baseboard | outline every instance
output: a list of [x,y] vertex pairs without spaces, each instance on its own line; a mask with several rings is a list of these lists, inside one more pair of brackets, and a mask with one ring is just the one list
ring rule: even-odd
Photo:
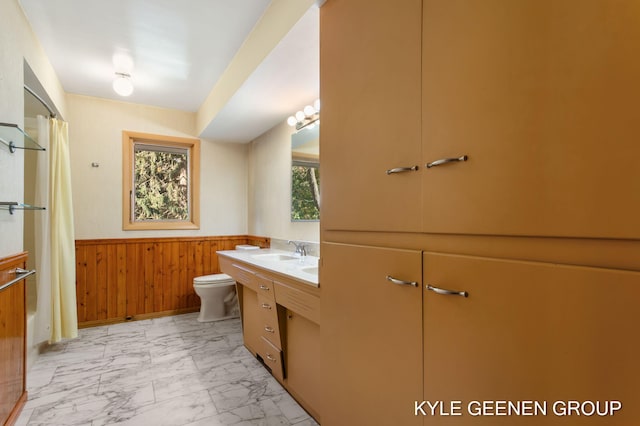
[[15,424],[23,408],[27,401],[27,395],[28,397],[27,391],[24,391],[16,403],[14,407],[6,420],[5,425],[10,426]]
[[136,315],[128,317],[117,318],[105,320],[99,320],[83,322],[78,324],[79,329],[115,324],[134,321],[144,320],[163,317],[196,312],[200,311],[200,307],[191,307],[189,308],[184,308],[180,309],[157,312]]

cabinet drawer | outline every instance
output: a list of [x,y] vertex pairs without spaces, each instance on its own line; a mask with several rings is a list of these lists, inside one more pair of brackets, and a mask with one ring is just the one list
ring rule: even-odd
[[224,270],[224,272],[234,278],[237,282],[246,286],[255,291],[257,291],[258,285],[256,279],[256,274],[249,269],[239,264],[232,262],[230,262]]
[[280,381],[284,381],[284,374],[282,352],[266,339],[261,337],[258,353],[263,360],[264,364],[270,369],[272,374]]
[[276,304],[274,300],[262,294],[258,294],[258,307],[260,312],[261,317],[265,320],[273,318],[273,319],[277,320],[277,308]]
[[276,291],[276,299],[277,303],[301,315],[317,324],[320,324],[320,298],[297,289],[293,288],[281,283],[277,282],[275,283]]
[[255,275],[256,286],[257,288],[257,292],[265,297],[272,299],[270,300],[275,300],[274,291],[274,284],[272,280],[263,276],[259,275]]
[[259,312],[260,322],[260,334],[274,345],[280,349],[282,348],[277,309],[275,302],[262,295],[258,295],[258,306],[257,308]]

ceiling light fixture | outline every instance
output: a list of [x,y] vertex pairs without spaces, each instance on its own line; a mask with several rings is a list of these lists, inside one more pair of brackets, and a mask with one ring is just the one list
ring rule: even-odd
[[125,97],[131,95],[133,92],[134,87],[130,75],[126,73],[122,73],[116,72],[116,78],[113,82],[113,88],[116,93],[121,96]]
[[313,106],[309,105],[305,106],[302,111],[298,111],[292,116],[288,117],[287,122],[291,127],[295,126],[296,130],[300,130],[305,127],[313,124],[319,121],[320,103],[319,99],[315,101]]

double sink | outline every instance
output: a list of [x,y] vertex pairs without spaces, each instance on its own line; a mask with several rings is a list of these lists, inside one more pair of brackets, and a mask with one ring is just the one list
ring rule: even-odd
[[250,256],[258,261],[271,262],[286,262],[286,265],[301,272],[312,275],[318,276],[318,258],[311,256],[302,256],[283,253],[263,253],[259,254],[254,254]]
[[252,265],[293,278],[304,284],[310,285],[314,287],[319,287],[318,270],[318,257],[309,255],[303,256],[289,251],[274,249],[261,249],[259,250],[237,250],[219,251],[218,253],[232,259]]

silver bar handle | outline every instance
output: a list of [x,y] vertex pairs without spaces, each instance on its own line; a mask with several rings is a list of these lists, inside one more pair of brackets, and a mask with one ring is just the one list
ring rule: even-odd
[[271,355],[272,354],[267,353],[266,356],[268,360],[272,362],[276,362],[276,358]]
[[261,306],[262,308],[271,310],[272,308],[270,307],[272,306],[267,303],[263,303]]
[[269,326],[265,326],[264,329],[266,331],[270,333],[274,333],[274,329],[273,328]]
[[393,284],[400,285],[410,285],[408,286],[418,287],[418,283],[414,281],[406,281],[397,279],[389,275],[387,275],[385,280],[392,282]]
[[433,162],[427,163],[425,167],[430,168],[448,163],[457,162],[463,162],[468,160],[468,155],[464,155],[459,157],[446,158],[437,160]]
[[386,174],[388,175],[393,174],[406,172],[413,171],[417,171],[420,167],[416,165],[417,166],[407,167],[399,167],[386,170]]
[[264,285],[260,285],[259,287],[260,289],[265,291],[269,291],[270,289],[269,287]]
[[20,268],[15,268],[14,272],[16,276],[15,278],[8,282],[0,286],[0,291],[1,291],[15,284],[29,276],[36,273],[36,270],[27,270]]
[[442,295],[455,295],[463,297],[468,297],[468,293],[465,291],[460,291],[444,289],[428,285],[427,284],[426,289]]

